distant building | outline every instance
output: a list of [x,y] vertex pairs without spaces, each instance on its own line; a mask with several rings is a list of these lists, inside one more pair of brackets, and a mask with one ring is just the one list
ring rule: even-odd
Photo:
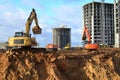
[[114,22],[115,36],[115,47],[120,47],[120,1],[118,0],[114,0]]
[[71,29],[69,28],[67,28],[63,26],[64,27],[58,28],[53,28],[53,44],[59,45],[57,46],[61,49],[64,49],[66,45],[69,45],[67,44],[71,45]]
[[1,43],[0,44],[0,49],[7,49],[8,45],[8,43],[7,42],[3,42]]
[[94,2],[93,0],[93,2],[86,4],[83,6],[83,20],[84,24],[89,30],[91,37],[91,42],[94,43],[102,44],[112,46],[114,45],[114,5],[110,3],[98,2]]

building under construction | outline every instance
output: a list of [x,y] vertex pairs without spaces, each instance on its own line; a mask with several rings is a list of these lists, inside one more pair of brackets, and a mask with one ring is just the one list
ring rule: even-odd
[[115,36],[115,47],[120,47],[120,1],[118,0],[114,0],[114,22]]
[[71,44],[71,29],[69,28],[67,28],[64,26],[60,28],[53,28],[53,44],[59,45],[58,46],[58,48],[63,49],[67,46],[69,45],[70,48]]
[[103,2],[94,2],[94,1],[90,3],[84,5],[83,8],[83,18],[84,24],[89,30],[91,37],[91,41],[92,43],[96,43],[106,45],[113,46],[114,44],[114,5],[111,3],[104,3],[104,0],[101,1]]

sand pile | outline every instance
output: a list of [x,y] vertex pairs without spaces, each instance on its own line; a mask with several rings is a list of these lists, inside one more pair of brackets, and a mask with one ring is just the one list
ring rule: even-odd
[[46,52],[42,50],[38,49],[15,49],[17,50],[8,51],[4,53],[0,53],[0,80],[120,80],[120,50],[118,49],[100,49],[96,51],[80,50],[81,49],[64,51],[52,52]]

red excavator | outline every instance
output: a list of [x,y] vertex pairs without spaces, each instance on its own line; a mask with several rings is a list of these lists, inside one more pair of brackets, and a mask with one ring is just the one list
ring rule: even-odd
[[98,49],[98,44],[92,43],[91,42],[91,37],[89,32],[86,26],[84,28],[82,39],[83,40],[86,42],[86,37],[88,40],[86,44],[85,42],[84,48],[90,50],[94,50]]

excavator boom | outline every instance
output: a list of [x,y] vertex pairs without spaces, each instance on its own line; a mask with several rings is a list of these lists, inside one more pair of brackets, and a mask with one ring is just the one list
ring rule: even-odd
[[86,26],[85,25],[83,33],[82,40],[86,40],[86,36],[88,40],[88,43],[91,43],[91,37],[89,32]]
[[38,24],[37,15],[35,9],[33,9],[31,13],[30,14],[30,15],[27,20],[26,25],[26,32],[24,33],[29,34],[30,32],[30,28],[31,24],[33,21],[34,19],[34,21],[36,25],[36,26],[32,28],[33,33],[36,34],[41,34],[41,29]]

